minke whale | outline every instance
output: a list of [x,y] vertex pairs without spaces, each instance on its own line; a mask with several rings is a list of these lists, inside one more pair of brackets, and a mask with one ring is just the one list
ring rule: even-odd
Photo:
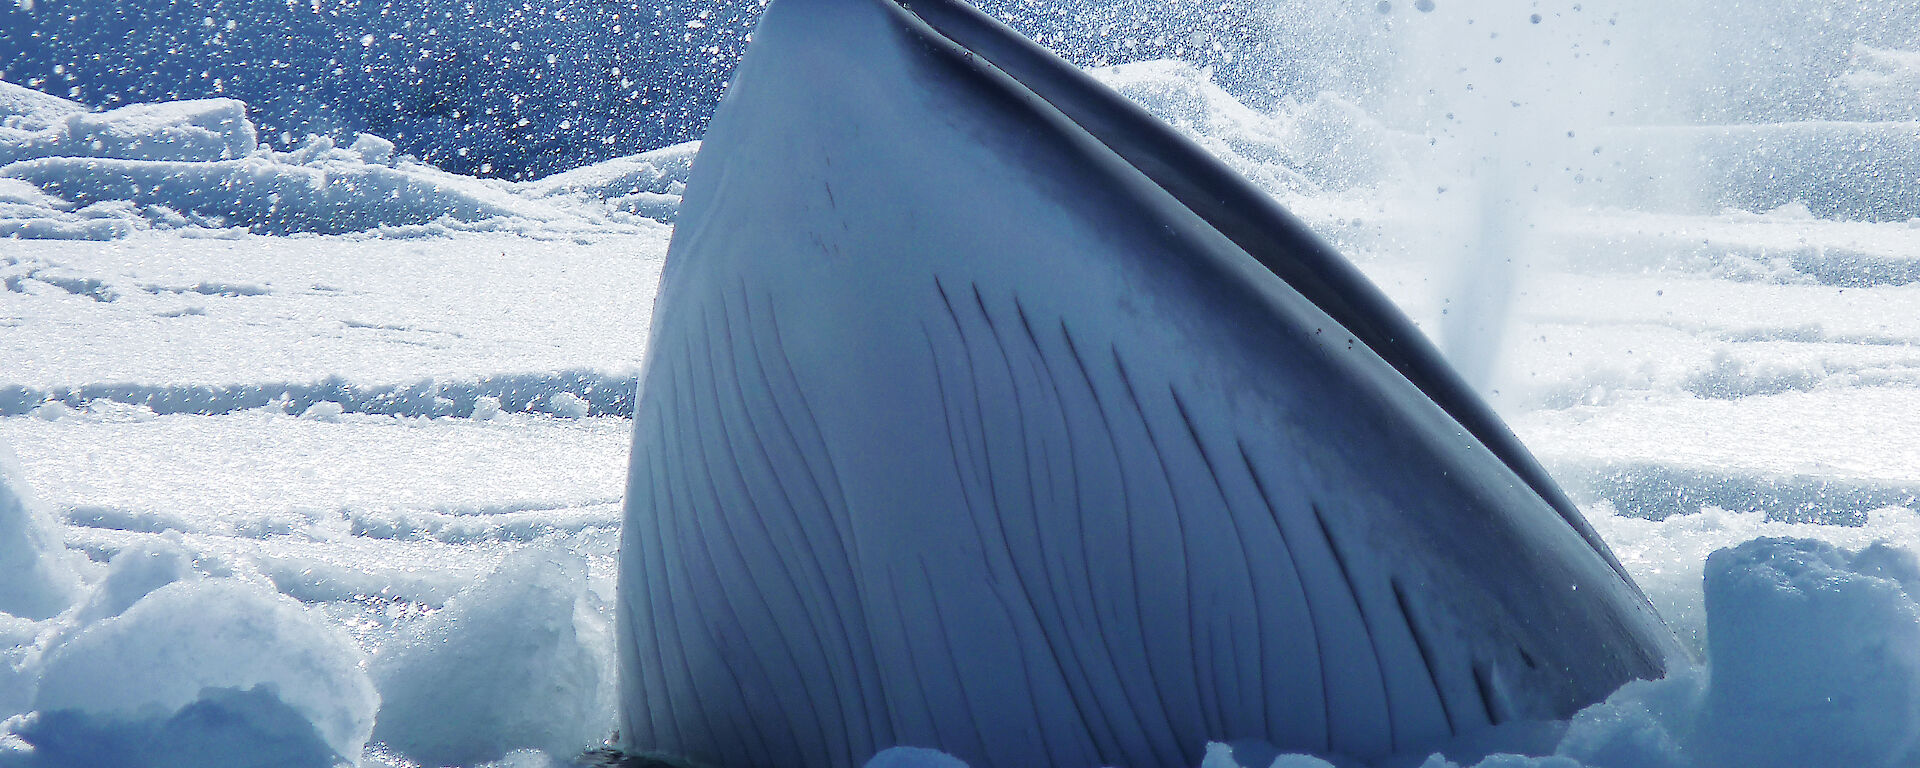
[[1493,724],[1567,717],[1634,678],[1656,677],[1682,651],[1614,557],[1522,445],[1380,292],[1270,200],[1175,132],[960,0],[776,0],[766,11],[697,158],[665,266],[636,408],[617,601],[621,749],[721,767],[852,768],[893,745],[939,748],[979,768],[1193,767],[1209,741],[1261,741],[1281,749],[1361,760],[1418,753]]

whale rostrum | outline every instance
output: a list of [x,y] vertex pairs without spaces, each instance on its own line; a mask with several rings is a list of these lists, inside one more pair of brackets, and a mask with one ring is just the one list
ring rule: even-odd
[[618,617],[622,748],[729,768],[856,768],[888,746],[936,747],[980,768],[1197,766],[1207,742],[1256,740],[1284,750],[1363,759],[1421,752],[1465,733],[1513,721],[1563,719],[1634,678],[1659,677],[1678,645],[1612,555],[1525,449],[1382,294],[1266,197],[1167,127],[959,0],[774,0],[757,29],[694,166],[663,274],[638,402],[620,562]]

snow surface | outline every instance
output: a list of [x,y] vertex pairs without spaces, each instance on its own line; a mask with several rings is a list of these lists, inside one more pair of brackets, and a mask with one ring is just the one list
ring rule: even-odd
[[[0,267],[0,445],[0,540],[0,765],[238,765],[266,753],[288,765],[563,764],[607,737],[610,603],[635,372],[678,196],[697,145],[682,146],[521,183],[456,176],[415,161],[374,135],[264,142],[249,110],[229,98],[100,110],[0,82]],[[1574,496],[1702,663],[1625,689],[1543,734],[1491,734],[1444,757],[1410,756],[1406,764],[1557,767],[1912,766],[1920,733],[1920,572],[1909,553],[1920,535],[1920,229],[1897,197],[1865,195],[1836,158],[1856,138],[1893,185],[1912,172],[1912,55],[1879,43],[1854,50],[1839,89],[1864,123],[1801,123],[1735,130],[1616,127],[1595,146],[1649,158],[1693,146],[1810,170],[1825,197],[1754,198],[1733,181],[1697,185],[1684,200],[1601,191],[1535,198],[1509,243],[1511,288],[1486,386],[1497,407]],[[1446,251],[1476,244],[1471,190],[1426,184],[1439,151],[1362,100],[1332,95],[1247,107],[1187,63],[1148,62],[1096,72],[1256,180],[1354,258],[1427,329],[1443,329],[1465,305]],[[1205,768],[1305,768],[1326,762],[1218,744]],[[872,766],[952,768],[951,757],[896,749]],[[1564,192],[1571,174],[1545,175],[1543,189]],[[1537,756],[1477,758],[1506,747]]]

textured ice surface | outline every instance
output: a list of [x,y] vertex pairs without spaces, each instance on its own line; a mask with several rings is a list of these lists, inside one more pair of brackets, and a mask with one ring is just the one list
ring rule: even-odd
[[[213,161],[240,158],[256,152],[257,140],[254,125],[247,119],[245,103],[231,99],[207,99],[128,106],[103,112],[88,112],[43,102],[32,105],[14,124],[16,133],[0,143],[0,165],[16,161],[48,157],[81,157],[141,160]],[[19,85],[0,82],[0,90],[5,90],[13,103],[28,101]],[[45,125],[35,131],[28,126]]]
[[277,687],[269,684],[246,689],[206,687],[194,701],[168,714],[155,707],[136,714],[104,713],[73,709],[36,712],[13,723],[12,735],[33,751],[0,756],[0,763],[19,768],[87,768],[109,765],[125,768],[189,768],[211,766],[275,766],[279,768],[332,768],[352,762],[337,751],[337,745],[327,743],[306,715],[279,699]]
[[208,690],[265,690],[304,719],[334,753],[355,761],[372,728],[379,699],[363,668],[364,656],[340,628],[329,625],[297,602],[258,584],[223,579],[174,583],[154,591],[121,614],[88,626],[53,650],[45,662],[33,706],[42,714],[69,712],[135,722],[157,716],[167,718],[198,701],[221,698]]
[[[647,220],[671,220],[677,210],[679,189],[696,145],[683,145],[581,168],[535,185],[461,177],[395,154],[393,142],[364,132],[342,146],[328,136],[310,136],[287,152],[260,145],[245,102],[223,99],[137,104],[99,113],[10,83],[0,82],[0,106],[11,112],[0,135],[0,236],[35,239],[111,239],[150,229],[183,229],[211,235],[378,232],[402,235],[464,230],[536,231],[551,234],[644,230]],[[542,198],[564,193],[563,205]]]
[[586,559],[551,547],[531,547],[510,555],[492,575],[451,599],[444,608],[383,646],[372,662],[371,671],[385,708],[373,735],[390,750],[426,765],[468,764],[503,758],[515,750],[537,748],[554,755],[575,755],[603,742],[613,727],[612,631],[588,586]]
[[6,441],[0,438],[0,613],[28,619],[47,619],[70,606],[81,586],[62,542],[63,536],[55,521],[27,486],[25,477]]
[[1819,541],[1760,539],[1709,556],[1706,568],[1710,671],[1705,713],[1695,727],[1704,734],[1703,756],[1716,763],[1758,766],[1839,766],[1908,765],[1920,758],[1920,604],[1920,563],[1911,551],[1878,544],[1852,553]]

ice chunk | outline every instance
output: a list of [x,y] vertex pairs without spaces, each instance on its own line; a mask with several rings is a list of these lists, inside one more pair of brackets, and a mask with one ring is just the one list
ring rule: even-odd
[[1693,768],[1685,746],[1692,737],[1692,726],[1705,698],[1704,670],[1696,667],[1678,667],[1663,680],[1630,682],[1606,700],[1576,714],[1556,752],[1597,768]]
[[1314,756],[1294,754],[1296,755],[1281,755],[1276,757],[1266,768],[1336,768],[1330,763]]
[[1913,598],[1920,585],[1920,562],[1909,552],[1878,544],[1853,553],[1816,540],[1762,537],[1707,557],[1705,587],[1709,648],[1706,668],[1677,667],[1665,680],[1633,682],[1573,718],[1557,752],[1594,768],[1857,768],[1909,766],[1920,760],[1920,607]]
[[[268,695],[310,725],[326,748],[356,763],[371,730],[379,698],[362,667],[364,657],[344,633],[313,618],[298,603],[253,584],[230,579],[172,583],[152,592],[118,616],[93,624],[49,654],[34,703],[41,718],[29,731],[46,744],[65,738],[52,728],[62,723],[97,735],[109,723],[121,723],[123,738],[135,738],[157,718],[172,722],[209,720],[207,727],[176,734],[173,724],[163,728],[165,738],[227,739],[238,731],[219,731],[218,718],[238,708],[252,710]],[[257,754],[283,744],[290,727],[286,714],[259,710],[263,720],[246,727]]]
[[610,160],[522,184],[519,188],[525,194],[538,197],[554,197],[603,202],[612,209],[665,222],[673,222],[677,216],[683,190],[700,146],[699,142],[689,142],[632,156]]
[[[257,150],[256,128],[246,117],[246,104],[232,99],[207,99],[127,106],[104,112],[87,112],[60,100],[46,101],[44,94],[25,96],[18,87],[0,83],[0,116],[7,126],[0,129],[0,164],[45,157],[92,157],[144,160],[203,161],[243,158]],[[23,114],[4,116],[11,110],[19,110]]]
[[51,127],[67,116],[85,112],[86,106],[16,84],[0,81],[0,140],[4,140],[8,131],[25,132],[43,130]]
[[[1211,742],[1208,746],[1199,768],[1335,768],[1334,764],[1320,758],[1307,755],[1289,754],[1250,760],[1232,745]],[[968,768],[968,764],[956,757],[937,750],[913,747],[896,747],[884,750],[866,762],[864,768]],[[1547,764],[1539,768],[1562,768],[1557,764]],[[1437,757],[1441,765],[1452,766]],[[1270,747],[1265,754],[1272,755]]]
[[119,615],[150,593],[166,585],[196,577],[192,554],[175,542],[162,538],[149,538],[134,542],[111,557],[107,575],[93,590],[76,616],[77,621],[88,623]]
[[548,398],[547,410],[553,415],[563,418],[577,419],[587,417],[590,412],[589,402],[571,392],[558,392]]
[[1706,569],[1706,597],[1711,678],[1703,719],[1703,751],[1719,764],[1750,767],[1877,766],[1911,765],[1920,760],[1920,611],[1907,587],[1920,582],[1920,570],[1911,554],[1876,545],[1853,555],[1821,541],[1787,539],[1759,539],[1709,556]]
[[562,763],[551,756],[538,750],[518,750],[508,754],[499,761],[485,764],[479,768],[575,768],[576,763]]
[[564,172],[523,184],[522,188],[536,196],[576,195],[600,199],[612,199],[639,193],[670,194],[677,197],[679,193],[673,186],[687,181],[701,142],[696,141],[680,144],[626,157],[618,158]]
[[488,421],[502,414],[502,405],[499,397],[483,395],[475,398],[471,418],[478,421]]
[[104,112],[74,114],[64,120],[57,138],[61,156],[90,156],[137,160],[205,161],[235,159],[252,154],[257,147],[256,129],[246,116],[246,104],[232,99],[203,99],[128,106]]
[[0,613],[35,620],[51,618],[73,604],[80,590],[80,582],[56,522],[38,503],[25,485],[22,472],[8,447],[0,442]]
[[7,764],[25,768],[201,768],[235,766],[272,766],[276,768],[331,768],[348,761],[320,736],[313,723],[302,713],[280,699],[272,683],[248,689],[207,688],[195,700],[170,715],[149,711],[130,716],[71,710],[34,713],[16,724],[12,733],[33,747],[32,753]]
[[337,402],[323,400],[315,403],[300,413],[301,419],[331,422],[338,421],[344,412],[344,406]]
[[968,768],[967,764],[957,758],[937,750],[913,747],[894,747],[881,752],[867,761],[864,768]]
[[516,749],[537,748],[556,755],[572,755],[603,742],[613,729],[611,635],[587,588],[587,564],[583,558],[548,547],[533,547],[510,555],[493,575],[450,599],[445,608],[378,651],[372,669],[385,703],[374,736],[397,754],[427,765],[466,764],[498,759]]
[[1209,743],[1206,748],[1200,768],[1247,768],[1236,758],[1235,751],[1231,746],[1221,743]]
[[[1488,757],[1476,764],[1473,768],[1584,768],[1579,762],[1569,758],[1558,756],[1546,756],[1538,757],[1509,754],[1496,754]],[[1429,768],[1438,768],[1452,765],[1439,758],[1433,758],[1425,765]]]
[[372,134],[362,133],[357,135],[350,149],[361,157],[364,162],[382,165],[392,164],[395,148],[393,142]]

